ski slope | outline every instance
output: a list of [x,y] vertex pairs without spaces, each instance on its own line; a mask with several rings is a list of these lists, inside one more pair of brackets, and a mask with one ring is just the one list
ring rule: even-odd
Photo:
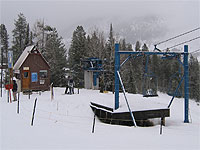
[[[114,95],[111,93],[99,93],[99,91],[82,89],[80,90],[80,94],[77,94],[77,88],[74,95],[64,95],[65,88],[54,88],[54,99],[51,101],[50,91],[42,92],[41,95],[38,93],[33,93],[29,100],[28,95],[20,94],[20,113],[17,115],[17,102],[7,103],[7,94],[5,90],[3,92],[3,96],[0,100],[0,150],[78,150],[88,149],[91,150],[97,149],[110,150],[134,150],[132,149],[141,150],[161,150],[196,150],[200,149],[200,105],[190,99],[190,119],[189,117],[190,123],[183,123],[184,117],[184,99],[180,98],[175,98],[172,104],[170,112],[170,117],[166,119],[166,126],[163,127],[163,134],[160,136],[160,119],[153,119],[154,126],[148,127],[132,127],[103,124],[96,118],[95,133],[91,133],[94,115],[89,105],[91,101],[100,103],[112,107],[114,101]],[[143,98],[142,95],[136,94],[126,94],[132,110],[150,109],[157,108],[163,108],[167,107],[171,97],[162,93],[158,93],[160,97],[150,98]],[[120,95],[120,107],[118,111],[127,111],[127,109],[122,92]],[[31,127],[31,123],[34,101],[37,97],[37,102],[34,121],[34,125]]]

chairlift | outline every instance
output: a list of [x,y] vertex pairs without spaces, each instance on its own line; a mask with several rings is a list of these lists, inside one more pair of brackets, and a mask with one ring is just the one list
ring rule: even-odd
[[143,87],[143,97],[154,97],[158,96],[157,91],[157,77],[155,75],[151,74],[152,75],[148,74],[150,75],[146,75],[144,76]]
[[143,80],[144,78],[143,83],[143,97],[154,97],[158,96],[157,91],[157,78],[154,73],[149,72],[148,68],[149,54],[146,58],[145,66],[145,70]]

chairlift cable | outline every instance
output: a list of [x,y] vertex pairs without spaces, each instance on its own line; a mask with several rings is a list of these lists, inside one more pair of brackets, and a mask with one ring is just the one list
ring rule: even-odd
[[200,27],[196,28],[187,32],[181,34],[174,37],[168,39],[160,42],[154,45],[157,46],[158,45],[169,41],[182,36],[190,33],[200,29]]
[[199,35],[198,37],[191,39],[187,41],[185,41],[181,43],[175,45],[167,48],[168,49],[164,49],[166,50],[176,47],[180,45],[182,45],[186,43],[188,43],[195,40],[200,38],[200,36]]
[[199,51],[200,51],[200,49],[198,49],[192,52],[190,53],[195,53]]

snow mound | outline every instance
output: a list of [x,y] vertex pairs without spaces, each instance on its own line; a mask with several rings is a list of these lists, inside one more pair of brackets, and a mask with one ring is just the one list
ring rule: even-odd
[[[99,93],[99,91],[81,89],[79,94],[77,94],[77,88],[74,95],[64,95],[65,88],[54,88],[54,99],[51,101],[50,91],[42,92],[41,95],[38,93],[33,93],[29,100],[27,95],[20,94],[20,113],[17,115],[17,102],[9,103],[7,101],[7,92],[3,90],[3,96],[0,100],[0,149],[5,150],[11,149],[16,150],[26,149],[27,150],[37,150],[52,149],[50,150],[73,149],[109,149],[107,150],[116,149],[138,149],[136,150],[145,149],[153,150],[160,149],[181,149],[181,150],[185,149],[195,150],[200,149],[200,105],[199,107],[195,101],[190,100],[190,123],[183,123],[184,117],[184,99],[180,98],[175,98],[170,111],[170,117],[166,119],[166,125],[163,129],[163,134],[160,136],[160,119],[154,121],[158,123],[154,126],[145,128],[143,127],[131,127],[111,125],[101,123],[97,118],[96,120],[95,129],[95,133],[91,133],[94,115],[89,105],[91,101],[97,102],[112,107],[114,102],[114,95],[111,93]],[[162,93],[158,93],[159,97],[149,98],[145,98],[140,95],[127,93],[127,97],[132,110],[137,110],[155,108],[166,108],[171,98],[167,95]],[[120,94],[120,109],[117,111],[127,111],[127,110],[124,98],[122,94]],[[39,99],[37,101],[34,123],[31,127],[31,122],[33,110],[33,106],[35,98]]]

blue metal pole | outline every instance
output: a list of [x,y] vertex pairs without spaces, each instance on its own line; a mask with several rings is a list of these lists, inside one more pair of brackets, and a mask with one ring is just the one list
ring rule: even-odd
[[115,45],[115,104],[114,108],[115,110],[119,108],[119,78],[117,72],[118,70],[119,72],[120,64],[120,54],[118,53],[119,51],[119,45],[117,42]]
[[177,94],[178,90],[180,87],[183,80],[184,76],[182,76],[181,81],[180,80],[179,84],[176,89],[174,93],[173,92],[173,96],[168,106],[169,109],[174,99],[176,94]]
[[120,67],[124,64],[131,58],[131,54],[124,60],[126,61],[122,62],[122,65],[121,63]]
[[189,123],[188,115],[189,103],[189,76],[188,61],[188,45],[184,45],[184,88],[185,104],[184,111],[185,109],[184,123]]

